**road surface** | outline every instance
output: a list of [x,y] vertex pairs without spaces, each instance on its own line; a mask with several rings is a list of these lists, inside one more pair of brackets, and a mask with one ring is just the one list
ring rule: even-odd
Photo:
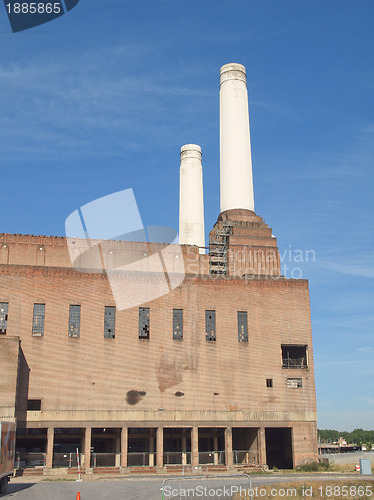
[[[87,480],[82,482],[70,481],[52,481],[34,482],[34,479],[21,478],[14,478],[10,483],[7,495],[0,497],[5,499],[26,500],[75,500],[79,491],[82,500],[162,500],[161,489],[164,478],[143,478]],[[304,475],[298,474],[262,476],[251,476],[252,488],[291,481],[325,481],[326,486],[329,482],[338,480],[342,482],[357,479],[363,479],[374,480],[374,476],[361,476],[357,474],[342,474]],[[181,482],[181,487],[195,488],[202,484],[209,488],[222,485],[222,480],[218,479],[201,480],[195,479]],[[169,487],[169,491],[178,486],[178,479],[171,478],[166,483]],[[200,498],[221,499],[233,497],[220,495],[216,496],[194,496]],[[243,479],[235,483],[248,488],[248,482],[244,486]],[[186,496],[180,498],[193,498],[193,494]],[[164,498],[179,498],[179,496],[173,497],[169,495]],[[226,479],[225,484],[229,485]]]

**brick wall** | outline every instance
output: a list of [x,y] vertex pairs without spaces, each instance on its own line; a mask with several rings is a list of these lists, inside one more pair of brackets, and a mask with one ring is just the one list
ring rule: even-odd
[[[161,251],[168,269],[177,272],[183,272],[178,261],[179,253],[183,260],[184,271],[193,274],[209,274],[209,256],[200,254],[197,246],[177,245],[171,245],[155,243],[139,242],[90,240],[90,242],[80,238],[69,239],[62,237],[25,235],[0,233],[0,264],[52,267],[61,267],[86,269],[95,268],[101,272],[103,267],[107,269],[112,269],[126,263],[134,263],[135,270],[142,271],[147,271],[147,257]],[[88,251],[89,247],[100,250]]]
[[18,369],[19,357],[19,350],[20,342],[18,337],[12,337],[7,335],[0,337],[0,365],[1,369],[0,382],[0,420],[15,420],[15,415],[17,384]]
[[[187,272],[182,284],[168,294],[142,305],[150,308],[150,340],[138,340],[138,306],[116,312],[116,339],[104,339],[104,307],[116,305],[106,272],[79,271],[72,269],[66,239],[3,234],[0,258],[0,301],[9,303],[7,337],[1,339],[1,346],[11,336],[20,336],[24,361],[20,366],[17,408],[19,419],[30,427],[63,426],[117,426],[126,421],[136,426],[153,425],[227,425],[253,427],[293,426],[295,464],[317,456],[316,427],[316,409],[308,281],[260,276],[235,277],[209,276],[209,255],[199,255],[197,247],[182,246],[183,267],[176,263],[174,250],[166,250],[166,262],[172,263],[174,272]],[[4,413],[11,403],[14,413],[17,342],[13,340],[11,352],[1,349],[1,356],[13,377],[3,378],[2,397],[0,405]],[[159,276],[141,267],[142,273],[136,273],[136,266],[133,271],[114,276],[118,286],[130,294],[138,287],[158,288]],[[109,251],[115,250],[117,257],[129,250],[133,262],[141,259],[141,252],[165,250],[165,246],[110,241],[103,254],[104,267],[109,268]],[[308,369],[282,369],[281,344],[308,345]],[[33,303],[46,303],[44,337],[32,337]],[[69,305],[81,305],[81,329],[79,338],[68,338]],[[205,310],[216,310],[216,342],[206,342],[205,337]],[[183,341],[173,340],[172,309],[183,309]],[[248,311],[248,343],[238,341],[237,311]],[[42,399],[42,412],[26,412],[27,399]],[[302,388],[286,388],[287,377],[302,378]],[[84,253],[85,241],[75,240],[80,254]],[[274,251],[279,252],[270,232],[267,236]],[[273,387],[266,387],[266,379],[273,379]]]
[[[137,408],[153,410],[161,407],[165,409],[249,410],[253,411],[266,410],[274,412],[298,411],[315,412],[313,358],[307,281],[301,280],[274,280],[258,279],[250,280],[223,278],[217,279],[186,277],[182,285],[167,295],[146,304],[150,309],[150,341],[138,340],[138,307],[117,312],[115,340],[104,339],[104,306],[115,305],[106,276],[52,268],[33,268],[18,266],[1,266],[0,299],[9,302],[8,335],[20,335],[26,359],[31,369],[30,376],[29,398],[43,398],[43,409],[127,409],[126,394],[131,390],[147,392],[137,403]],[[281,344],[308,344],[310,369],[306,370],[284,370],[281,365]],[[31,333],[34,303],[46,303],[45,332],[43,337],[33,337]],[[81,304],[81,333],[79,339],[68,338],[69,304]],[[184,341],[172,340],[172,308],[184,309]],[[238,343],[237,311],[248,311],[249,343]],[[216,342],[206,342],[205,337],[205,310],[216,310]],[[303,381],[303,389],[287,389],[286,376],[300,376]],[[273,378],[273,388],[266,388],[266,378]],[[176,391],[183,392],[184,397],[175,397]],[[130,280],[123,283],[127,287],[132,286]]]

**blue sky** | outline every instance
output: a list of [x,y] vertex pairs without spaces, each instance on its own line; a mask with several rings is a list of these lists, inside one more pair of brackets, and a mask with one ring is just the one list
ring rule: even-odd
[[179,154],[182,144],[198,143],[203,150],[205,221],[208,232],[219,213],[219,126],[218,87],[219,67],[228,62],[240,62],[247,67],[256,211],[272,227],[282,251],[315,249],[315,262],[286,263],[301,268],[310,285],[319,421],[319,427],[351,430],[356,427],[374,428],[374,221],[373,198],[374,170],[374,91],[373,35],[374,7],[373,0],[287,0],[225,0],[175,1],[81,0],[77,7],[57,20],[25,32],[12,35],[5,11],[0,8],[0,86],[0,152],[3,214],[0,232],[63,235],[65,218],[79,206],[120,189],[133,187],[145,225],[178,226]]

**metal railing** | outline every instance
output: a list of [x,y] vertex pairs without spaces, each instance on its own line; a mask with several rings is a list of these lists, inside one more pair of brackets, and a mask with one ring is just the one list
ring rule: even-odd
[[40,467],[46,467],[46,453],[42,453],[30,452],[31,453],[23,452],[16,452],[15,463],[15,469],[33,468]]
[[[54,453],[53,458],[53,468],[74,468],[78,466],[77,459],[77,455],[74,451],[69,453]],[[82,462],[82,454],[79,454],[79,460],[81,464]]]
[[164,464],[165,465],[187,465],[191,464],[191,452],[164,452],[163,456]]
[[117,454],[115,453],[92,453],[91,456],[91,467],[95,468],[100,467],[115,467],[116,465],[116,458]]
[[221,465],[225,465],[225,452],[223,451],[208,451],[204,452],[199,452],[199,464],[204,464]]
[[145,466],[156,465],[156,455],[155,453],[145,452],[129,452],[127,455],[127,459],[128,467],[141,466]]
[[257,454],[257,450],[233,450],[233,461],[234,465],[249,465],[258,464]]
[[286,357],[288,358],[283,358],[283,362],[282,367],[285,368],[299,368],[306,369],[308,368],[306,359],[305,357],[299,358],[292,358]]

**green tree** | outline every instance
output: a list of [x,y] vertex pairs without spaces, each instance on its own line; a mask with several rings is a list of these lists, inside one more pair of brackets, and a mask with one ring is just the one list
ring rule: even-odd
[[348,444],[356,444],[360,445],[363,443],[374,443],[374,430],[366,430],[358,428],[350,432],[344,431],[338,431],[334,429],[319,429],[318,432],[319,438],[322,443],[331,443],[338,440],[341,436],[346,440]]

